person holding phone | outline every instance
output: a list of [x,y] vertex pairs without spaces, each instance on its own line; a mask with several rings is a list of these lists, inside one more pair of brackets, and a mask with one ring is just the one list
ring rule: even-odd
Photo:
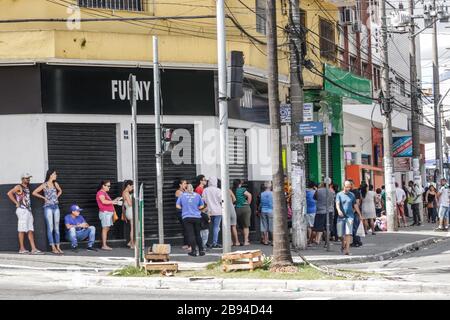
[[113,216],[115,211],[114,206],[119,204],[120,196],[112,201],[108,193],[111,187],[111,180],[103,180],[100,184],[97,191],[96,198],[99,210],[99,217],[101,222],[102,228],[102,245],[101,249],[104,250],[110,251],[113,249],[107,245],[107,239],[108,233],[110,229],[113,224]]

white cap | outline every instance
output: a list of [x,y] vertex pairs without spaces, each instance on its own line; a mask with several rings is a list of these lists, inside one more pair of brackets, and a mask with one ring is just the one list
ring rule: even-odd
[[27,173],[22,173],[21,177],[22,179],[27,178],[31,178],[32,176],[32,175],[26,172]]

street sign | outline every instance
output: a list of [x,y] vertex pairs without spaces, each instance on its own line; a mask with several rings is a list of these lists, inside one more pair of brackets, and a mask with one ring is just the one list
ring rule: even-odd
[[310,144],[314,143],[314,136],[304,136],[304,143],[306,144]]
[[[303,121],[307,122],[314,121],[314,110],[313,103],[304,103],[303,116]],[[314,136],[312,135],[310,136],[304,136],[304,143],[306,144],[310,144],[314,143]]]
[[319,135],[323,135],[324,131],[323,122],[304,122],[299,124],[299,134],[303,136]]

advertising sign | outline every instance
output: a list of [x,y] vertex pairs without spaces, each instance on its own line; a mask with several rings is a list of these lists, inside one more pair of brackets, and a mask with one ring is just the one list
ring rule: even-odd
[[393,157],[412,157],[412,137],[410,136],[404,136],[400,137],[393,137]]
[[401,157],[399,158],[394,158],[394,171],[397,172],[408,172],[412,170],[412,163],[411,158],[405,157]]
[[323,122],[304,122],[299,124],[299,131],[300,135],[306,136],[315,135],[323,135],[324,131]]

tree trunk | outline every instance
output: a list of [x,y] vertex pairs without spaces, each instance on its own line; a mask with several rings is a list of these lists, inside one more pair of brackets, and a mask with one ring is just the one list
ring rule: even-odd
[[281,153],[281,139],[280,112],[278,84],[278,68],[277,45],[276,14],[276,0],[267,0],[266,13],[267,48],[268,58],[268,86],[271,139],[272,169],[273,197],[274,230],[273,239],[273,267],[288,266],[293,264],[292,259],[288,234],[287,217],[287,208],[286,199],[284,193],[284,180]]

